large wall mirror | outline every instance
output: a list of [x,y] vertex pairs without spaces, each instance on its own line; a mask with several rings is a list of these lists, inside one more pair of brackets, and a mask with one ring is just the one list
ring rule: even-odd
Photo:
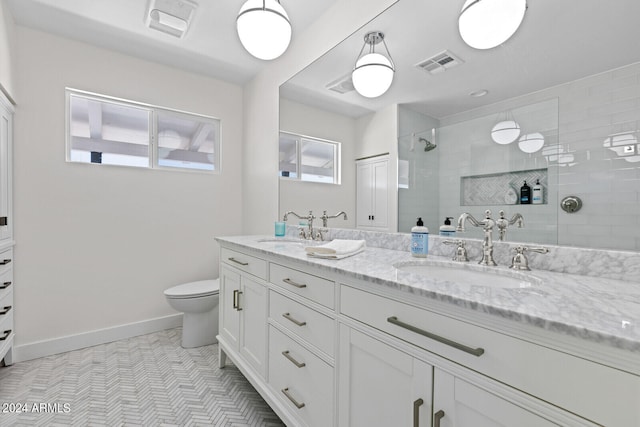
[[[348,212],[349,220],[332,220],[331,227],[356,227],[356,159],[388,154],[391,191],[389,231],[408,232],[419,215],[435,234],[446,217],[457,217],[465,211],[480,219],[485,209],[491,209],[495,218],[502,209],[509,218],[517,212],[525,217],[525,228],[509,228],[506,240],[609,249],[640,250],[640,51],[636,48],[640,35],[640,2],[630,0],[607,2],[596,0],[559,2],[550,0],[531,2],[519,31],[503,45],[487,50],[477,50],[464,44],[457,30],[457,18],[463,2],[440,2],[436,0],[401,0],[280,87],[280,131],[339,143],[341,148],[340,184],[302,182],[281,176],[279,211]],[[382,31],[396,70],[391,88],[379,98],[364,98],[355,91],[349,78],[367,32]],[[496,143],[492,130],[496,124],[511,119],[520,125],[520,135],[510,144]],[[539,181],[543,189],[542,204],[520,204],[520,192],[525,180],[531,188]],[[582,202],[582,209],[571,214],[560,208],[562,199],[576,195]],[[478,230],[467,229],[466,237],[480,237]]]

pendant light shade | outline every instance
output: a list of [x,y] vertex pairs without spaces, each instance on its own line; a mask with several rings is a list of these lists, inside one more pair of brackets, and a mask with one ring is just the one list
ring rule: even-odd
[[277,0],[248,0],[240,9],[237,19],[237,32],[240,40],[245,49],[254,57],[265,60],[272,60],[283,54],[288,47],[291,39],[291,25],[287,13]]
[[497,143],[503,145],[509,144],[515,141],[519,137],[520,133],[520,127],[518,123],[513,120],[504,120],[499,122],[492,128],[491,133],[492,140]]
[[489,49],[497,46],[508,40],[518,29],[523,19],[527,7],[526,0],[466,0],[459,16],[459,31],[462,38],[469,46],[478,49]]
[[[384,39],[384,34],[380,32],[370,32],[365,35],[365,42],[356,62],[352,75],[353,84],[357,92],[363,96],[369,98],[373,98],[383,95],[389,88],[393,80],[395,68]],[[375,45],[382,41],[387,52],[387,56],[375,52]],[[367,45],[369,45],[369,52],[361,57],[362,53]]]
[[519,141],[518,145],[521,151],[525,153],[533,153],[539,151],[543,147],[544,143],[544,136],[538,132],[534,132],[522,136]]

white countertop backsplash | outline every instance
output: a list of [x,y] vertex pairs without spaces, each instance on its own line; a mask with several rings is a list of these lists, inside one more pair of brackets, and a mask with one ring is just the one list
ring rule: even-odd
[[[218,237],[217,240],[267,254],[276,255],[358,279],[499,317],[640,354],[640,254],[631,252],[596,250],[545,245],[551,251],[547,254],[527,253],[532,275],[542,280],[541,284],[522,289],[499,289],[444,281],[395,269],[394,263],[418,260],[409,253],[410,235],[405,233],[388,233],[341,229],[329,229],[328,239],[364,239],[368,247],[362,253],[339,260],[327,260],[307,257],[302,245],[258,241],[271,236],[246,236]],[[432,235],[430,239],[429,258],[449,261],[456,247],[442,244],[443,237]],[[499,266],[495,269],[508,269],[515,244],[507,242],[495,242],[494,257]],[[476,263],[481,257],[481,240],[466,238],[470,263]],[[288,226],[287,238],[297,238],[297,226]]]

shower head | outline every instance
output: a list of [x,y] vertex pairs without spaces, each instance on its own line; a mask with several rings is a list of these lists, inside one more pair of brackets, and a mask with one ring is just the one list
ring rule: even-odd
[[427,152],[432,150],[436,148],[437,146],[437,145],[423,138],[419,138],[419,141],[425,143],[425,146],[424,151]]

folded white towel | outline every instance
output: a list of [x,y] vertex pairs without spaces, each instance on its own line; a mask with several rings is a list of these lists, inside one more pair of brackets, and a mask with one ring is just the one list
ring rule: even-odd
[[327,243],[319,246],[314,246],[306,247],[305,250],[309,256],[313,256],[336,259],[356,254],[365,249],[365,240],[347,240],[335,239]]

